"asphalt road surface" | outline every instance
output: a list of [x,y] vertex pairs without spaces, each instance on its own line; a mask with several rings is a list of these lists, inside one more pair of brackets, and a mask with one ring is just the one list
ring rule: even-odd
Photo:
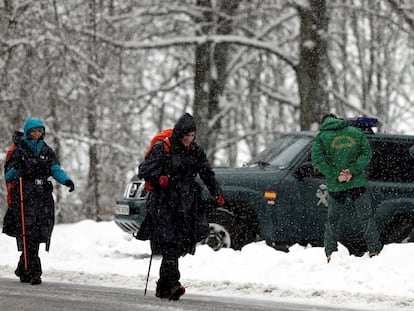
[[145,297],[142,290],[93,286],[64,283],[57,283],[45,281],[40,285],[21,284],[18,279],[0,278],[0,310],[5,311],[61,311],[65,310],[70,311],[127,311],[131,310],[138,311],[179,311],[183,310],[202,311],[226,311],[230,310],[245,311],[262,311],[266,310],[287,311],[309,311],[313,310],[324,311],[356,311],[351,309],[280,303],[253,299],[205,296],[188,294],[184,295],[179,301],[162,300],[155,297],[153,291],[148,291]]

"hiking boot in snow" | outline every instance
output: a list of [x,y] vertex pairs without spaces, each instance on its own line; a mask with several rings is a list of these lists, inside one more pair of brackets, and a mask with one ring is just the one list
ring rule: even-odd
[[168,298],[170,297],[171,293],[172,292],[168,289],[160,285],[158,281],[157,283],[156,292],[155,291],[155,296],[161,298],[161,299]]
[[18,263],[17,267],[15,271],[15,275],[19,278],[22,283],[30,282],[31,276],[29,272],[25,270],[24,263],[22,259],[20,259]]
[[171,290],[171,294],[169,298],[169,300],[177,301],[183,294],[184,296],[185,291],[185,287],[181,285],[178,285]]
[[19,275],[20,282],[23,283],[30,283],[32,278],[31,274],[28,272],[24,272]]
[[327,259],[327,263],[329,263],[331,259],[331,255],[327,255],[326,257]]
[[21,283],[30,283],[32,277],[30,272],[29,271],[25,271],[24,268],[20,267],[18,267],[15,271],[15,275],[19,278]]
[[376,256],[380,255],[379,254],[379,252],[369,252],[369,256],[370,258]]
[[31,285],[38,285],[42,283],[42,281],[40,276],[34,276],[36,277],[32,277],[30,281]]

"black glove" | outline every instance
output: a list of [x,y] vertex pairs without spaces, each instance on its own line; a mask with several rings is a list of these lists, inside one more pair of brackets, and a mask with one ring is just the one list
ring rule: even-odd
[[75,188],[75,186],[72,180],[66,180],[64,184],[66,186],[70,188],[69,191],[69,192],[73,192]]

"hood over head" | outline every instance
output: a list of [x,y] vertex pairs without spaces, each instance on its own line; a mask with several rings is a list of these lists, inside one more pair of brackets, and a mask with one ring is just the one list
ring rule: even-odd
[[36,128],[42,128],[43,130],[43,134],[41,138],[42,139],[44,138],[45,134],[45,128],[44,124],[40,119],[36,118],[28,118],[25,123],[24,126],[24,139],[27,139],[28,137],[28,133],[31,129]]
[[337,117],[329,117],[325,118],[320,128],[320,130],[324,131],[329,130],[337,130],[350,126],[348,122],[346,120],[335,118]]
[[188,113],[184,113],[178,120],[173,129],[173,133],[172,134],[171,139],[176,142],[180,141],[186,134],[192,132],[196,132],[196,125],[193,116]]

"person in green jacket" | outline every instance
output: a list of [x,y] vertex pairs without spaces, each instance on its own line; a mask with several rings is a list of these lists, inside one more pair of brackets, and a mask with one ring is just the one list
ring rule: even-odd
[[370,197],[367,187],[367,179],[365,173],[365,169],[372,157],[372,150],[368,140],[362,130],[352,126],[345,120],[339,119],[333,114],[327,114],[322,119],[320,130],[314,141],[312,148],[312,160],[313,164],[326,178],[326,183],[328,194],[328,211],[324,237],[324,244],[326,256],[329,264],[332,253],[337,250],[338,234],[338,223],[345,210],[349,201],[355,206],[358,219],[364,230],[364,237],[370,257],[378,255],[382,248],[376,223],[373,214]]

